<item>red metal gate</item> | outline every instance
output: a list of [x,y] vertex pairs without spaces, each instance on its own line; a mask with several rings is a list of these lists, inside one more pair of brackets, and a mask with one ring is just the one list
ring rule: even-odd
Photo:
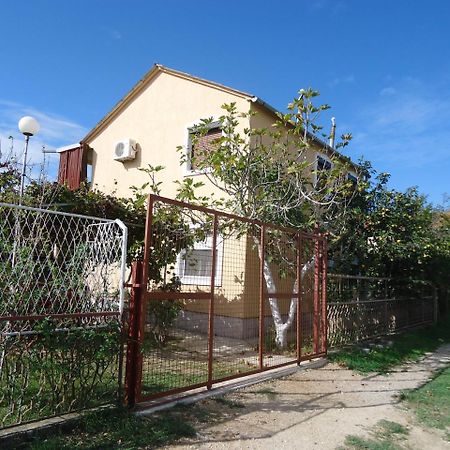
[[210,388],[215,383],[326,355],[327,348],[326,335],[326,239],[319,233],[309,233],[265,223],[191,204],[151,195],[149,199],[143,262],[133,263],[126,376],[127,403],[130,404],[200,387]]

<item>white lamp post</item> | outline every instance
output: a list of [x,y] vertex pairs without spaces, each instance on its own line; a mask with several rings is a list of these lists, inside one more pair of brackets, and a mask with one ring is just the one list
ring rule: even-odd
[[25,137],[25,149],[23,159],[19,197],[19,204],[22,204],[22,200],[24,189],[26,173],[26,169],[27,157],[29,138],[39,132],[40,126],[36,119],[30,116],[26,116],[19,119],[18,127],[20,131]]

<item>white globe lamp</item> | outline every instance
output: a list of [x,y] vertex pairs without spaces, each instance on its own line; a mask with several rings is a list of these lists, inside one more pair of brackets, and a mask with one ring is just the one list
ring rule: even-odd
[[32,136],[38,133],[40,129],[40,125],[37,120],[33,117],[29,116],[24,116],[19,120],[18,127],[21,133],[25,135],[26,136]]
[[40,129],[40,125],[36,119],[30,116],[24,116],[19,120],[18,127],[20,131],[25,137],[25,148],[23,158],[22,170],[21,175],[21,181],[19,195],[19,205],[21,205],[24,191],[26,172],[27,159],[28,145],[30,136],[37,134]]

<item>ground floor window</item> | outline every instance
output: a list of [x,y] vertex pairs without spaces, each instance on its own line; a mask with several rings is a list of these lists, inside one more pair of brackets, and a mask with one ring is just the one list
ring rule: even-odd
[[[212,236],[209,236],[203,241],[195,243],[193,249],[182,250],[178,256],[177,261],[177,273],[182,284],[189,285],[209,285],[211,281],[212,265],[212,250],[213,240]],[[222,282],[223,240],[219,235],[217,239],[216,254],[215,285],[220,286]]]

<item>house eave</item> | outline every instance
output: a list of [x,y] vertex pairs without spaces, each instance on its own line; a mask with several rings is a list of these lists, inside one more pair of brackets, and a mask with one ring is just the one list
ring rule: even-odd
[[[98,134],[102,132],[107,125],[112,122],[151,81],[160,73],[164,73],[222,91],[257,104],[269,112],[275,117],[279,116],[280,112],[268,103],[258,97],[246,92],[231,88],[227,86],[166,67],[160,64],[154,64],[154,65],[111,110],[111,111],[102,118],[81,141],[89,144]],[[356,167],[360,166],[355,163],[348,157],[342,154],[326,142],[311,133],[308,133],[310,139],[327,152],[349,162]]]
[[[356,168],[361,168],[360,165],[352,161],[350,157],[344,155],[335,148],[330,146],[327,142],[321,139],[310,132],[308,132],[308,137],[321,147],[328,153],[334,155],[343,160],[349,163]],[[278,118],[281,113],[274,107],[263,100],[259,97],[255,96],[251,98],[251,101],[259,105],[271,113]]]

